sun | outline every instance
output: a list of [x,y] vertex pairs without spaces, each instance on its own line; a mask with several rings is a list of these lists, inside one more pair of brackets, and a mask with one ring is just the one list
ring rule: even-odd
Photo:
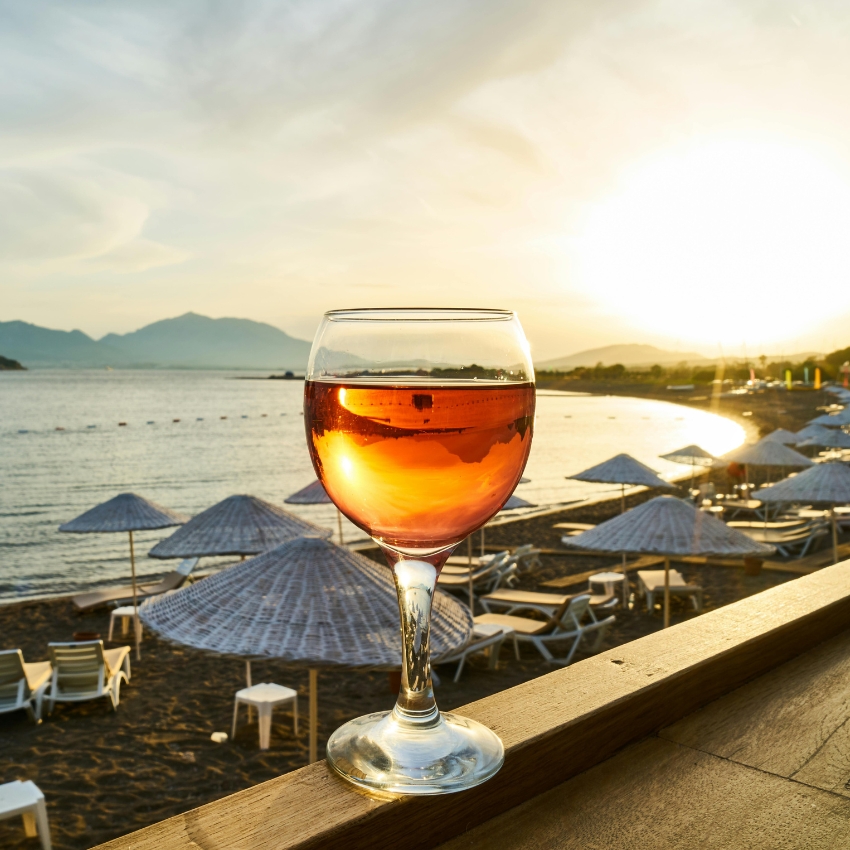
[[850,303],[850,182],[844,169],[821,152],[773,140],[719,140],[653,157],[630,171],[616,191],[589,208],[575,243],[575,282],[610,312],[624,317],[637,328],[706,344],[771,343],[798,337]]

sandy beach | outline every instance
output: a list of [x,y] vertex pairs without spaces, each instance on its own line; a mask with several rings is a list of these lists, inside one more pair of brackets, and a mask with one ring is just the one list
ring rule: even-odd
[[[21,712],[0,716],[0,766],[4,780],[32,779],[45,793],[55,849],[81,850],[303,766],[307,761],[307,723],[294,736],[289,712],[275,713],[270,751],[259,752],[257,723],[246,724],[244,713],[235,740],[216,745],[209,737],[215,731],[230,731],[234,692],[244,685],[244,663],[175,647],[146,633],[141,663],[134,660],[132,681],[122,689],[120,708],[113,714],[106,699],[74,705],[61,705],[37,727]],[[620,512],[619,498],[494,527],[487,532],[488,549],[531,543],[548,550],[562,549],[564,554],[543,554],[541,568],[521,581],[522,589],[539,589],[549,579],[615,566],[619,559],[568,554],[558,541],[562,532],[552,527],[560,521],[599,522]],[[48,642],[71,640],[75,632],[91,631],[107,637],[108,611],[77,616],[69,599],[0,606],[0,627],[4,648],[21,647],[28,662],[44,659]],[[485,658],[471,660],[458,684],[453,683],[454,665],[439,667],[438,703],[449,710],[552,671],[533,649],[525,646],[519,663],[505,645],[497,671],[488,670]],[[390,708],[393,702],[387,674],[326,670],[319,677],[320,758],[324,741],[340,723],[363,713]],[[767,571],[753,578],[731,567],[677,565],[687,580],[704,587],[706,610],[712,610],[796,577],[794,573]],[[639,608],[621,612],[603,647],[611,648],[662,628],[661,615]],[[253,682],[270,681],[298,689],[302,719],[307,714],[307,670],[267,661],[253,664]],[[0,823],[0,846],[16,850],[37,846],[24,838],[19,819]],[[683,601],[673,599],[672,623],[697,616]],[[628,497],[631,506],[655,494],[641,493]],[[811,419],[817,399],[806,393]]]

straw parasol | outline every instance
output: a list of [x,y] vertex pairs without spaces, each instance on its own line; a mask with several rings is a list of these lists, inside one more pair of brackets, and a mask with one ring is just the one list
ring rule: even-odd
[[850,408],[846,408],[837,413],[821,415],[810,421],[810,424],[821,425],[828,427],[841,427],[850,425]]
[[823,429],[823,433],[813,436],[807,438],[797,445],[802,446],[814,446],[828,448],[850,449],[850,436],[842,431],[831,429]]
[[[249,659],[278,659],[310,668],[310,760],[316,760],[316,667],[348,667],[374,669],[396,669],[400,666],[399,605],[391,571],[358,554],[319,538],[298,538],[243,563],[236,564],[208,578],[143,605],[140,614],[146,625],[164,638],[200,650]],[[433,597],[431,647],[436,660],[469,642],[473,628],[472,614],[458,602],[440,591]]]
[[829,506],[830,510],[834,563],[838,562],[837,528],[835,514],[835,506],[850,503],[850,468],[839,462],[819,463],[801,473],[786,479],[770,487],[759,490],[755,495],[762,502],[774,502],[819,504]]
[[825,428],[824,426],[811,424],[806,426],[796,433],[797,441],[797,445],[812,437],[819,437],[829,433],[833,433],[832,429]]
[[648,555],[663,555],[665,559],[665,572],[664,627],[669,626],[669,557],[694,555],[724,557],[766,556],[775,552],[774,547],[758,543],[707,513],[697,510],[690,502],[670,496],[659,496],[643,504],[574,537],[564,541],[564,545],[581,549],[614,553],[623,552]]
[[235,495],[227,498],[194,517],[170,537],[160,542],[148,553],[151,557],[164,559],[173,558],[238,555],[243,556],[260,554],[297,537],[328,537],[332,532],[299,518],[279,507],[256,497],[245,495]]
[[576,474],[566,477],[570,479],[596,483],[609,483],[621,485],[621,509],[625,512],[625,497],[624,493],[626,485],[639,485],[652,488],[674,489],[676,487],[658,476],[656,471],[627,454],[621,453],[602,463]]
[[764,439],[756,443],[743,446],[724,455],[724,461],[735,462],[748,466],[779,466],[795,468],[805,468],[811,466],[813,462],[808,458],[779,442]]
[[787,445],[792,445],[798,443],[799,437],[796,433],[782,428],[780,428],[775,430],[763,438],[763,441],[772,442],[778,442]]
[[[317,479],[312,483],[292,494],[284,500],[285,504],[313,505],[322,504],[334,504],[321,482]],[[339,545],[344,545],[341,517],[341,513],[337,507]]]
[[[656,471],[627,454],[622,453],[602,463],[567,478],[576,480],[599,483],[608,483],[621,484],[621,514],[626,512],[625,501],[625,485],[642,485],[650,488],[667,489],[675,489],[675,486],[659,477]],[[622,557],[622,571],[624,575],[624,605],[626,601],[626,590],[628,583],[628,578],[626,568],[626,554],[623,550]]]
[[136,656],[140,659],[140,632],[138,625],[137,596],[133,532],[143,530],[153,530],[182,525],[189,518],[132,493],[123,493],[87,511],[75,519],[58,527],[60,532],[84,533],[129,532],[129,537],[135,630],[136,634]]
[[691,465],[692,469],[691,488],[694,486],[695,470],[695,466],[710,467],[717,459],[708,452],[697,445],[693,444],[683,448],[660,456],[663,459],[686,465]]
[[813,462],[809,458],[779,442],[763,439],[756,443],[742,446],[723,456],[723,461],[727,463],[735,462],[744,465],[745,471],[745,483],[749,485],[749,466],[770,467],[803,468],[811,466]]

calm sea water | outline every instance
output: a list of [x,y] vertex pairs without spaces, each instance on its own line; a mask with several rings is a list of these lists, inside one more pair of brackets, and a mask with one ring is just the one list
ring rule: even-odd
[[[231,494],[246,493],[277,503],[315,478],[307,452],[301,412],[302,382],[246,380],[244,374],[215,372],[63,371],[0,372],[0,601],[66,593],[106,582],[125,580],[129,572],[126,534],[62,534],[57,526],[120,492],[132,491],[191,516]],[[532,482],[519,487],[516,494],[538,505],[555,504],[612,491],[610,486],[567,481],[564,476],[625,451],[668,476],[682,475],[686,468],[660,460],[657,455],[695,442],[714,453],[722,453],[742,443],[745,433],[736,423],[702,412],[661,402],[626,398],[540,393],[533,449],[525,474]],[[171,568],[171,563],[145,558],[145,552],[167,532],[141,532],[135,536],[139,575],[157,575]],[[334,529],[337,516],[332,506],[289,506],[293,512]],[[364,537],[362,532],[346,522],[346,538]]]

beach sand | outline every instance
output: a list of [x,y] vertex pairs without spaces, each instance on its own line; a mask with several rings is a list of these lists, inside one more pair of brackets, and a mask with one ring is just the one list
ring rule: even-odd
[[[234,692],[244,685],[244,662],[175,647],[146,633],[141,662],[134,662],[131,684],[122,687],[120,709],[113,713],[107,699],[72,705],[61,705],[37,727],[22,712],[0,716],[0,774],[4,781],[32,779],[46,796],[55,847],[83,849],[259,783],[307,763],[308,674],[305,670],[274,662],[253,662],[253,682],[271,681],[298,689],[302,723],[294,736],[289,711],[275,712],[270,751],[259,752],[257,723],[246,724],[244,713],[235,740],[216,745],[209,738],[213,731],[230,731]],[[108,634],[108,612],[77,616],[67,599],[0,607],[0,627],[4,647],[20,647],[28,661],[44,659],[48,641],[70,641],[74,632],[87,630]],[[325,739],[336,726],[360,714],[390,708],[393,702],[386,673],[365,673],[340,670],[319,673],[320,758]],[[443,682],[436,690],[440,707],[451,709],[552,671],[532,649],[524,646],[520,663],[506,644],[497,671],[488,671],[485,659],[472,658],[458,684],[453,683],[454,664],[437,668]],[[684,576],[704,586],[706,608],[710,610],[794,577],[783,573],[764,573],[755,579],[727,567],[682,567]],[[617,559],[565,555],[543,557],[543,569],[521,583],[530,590],[549,578],[615,565]],[[617,621],[603,648],[613,647],[662,628],[660,615],[639,611],[617,612]],[[543,530],[569,514],[558,515],[507,525],[490,532],[501,544],[543,541]],[[0,846],[14,850],[35,846],[24,838],[19,819],[0,822]],[[673,623],[695,616],[681,601],[673,600]]]
[[[55,849],[82,850],[307,764],[308,673],[303,669],[273,662],[254,662],[253,682],[271,681],[298,689],[302,724],[294,736],[289,711],[275,712],[270,751],[259,752],[257,723],[246,724],[244,712],[235,740],[216,745],[209,737],[214,731],[230,732],[234,692],[244,686],[244,662],[178,648],[146,633],[141,662],[133,662],[132,682],[122,688],[120,709],[113,713],[107,699],[72,705],[61,705],[37,727],[22,712],[0,715],[0,781],[32,779],[45,794]],[[69,599],[0,606],[2,648],[21,647],[27,661],[44,660],[49,641],[68,641],[78,631],[108,632],[108,611],[77,616]],[[552,671],[531,647],[524,646],[520,663],[505,644],[497,671],[490,671],[484,658],[472,658],[458,684],[453,683],[454,664],[437,668],[443,683],[435,689],[441,708],[452,709]],[[391,708],[393,701],[387,674],[329,670],[319,673],[320,758],[326,738],[338,725],[360,714]],[[620,512],[619,498],[487,529],[488,548],[529,543],[557,550],[562,532],[551,527],[559,521],[599,522]],[[757,577],[745,576],[741,568],[677,565],[687,580],[702,585],[708,611],[795,578],[793,574],[765,571]],[[620,559],[572,555],[543,555],[541,569],[521,580],[522,589],[538,589],[547,579],[611,567]],[[611,648],[661,629],[661,615],[640,610],[620,611],[603,649]],[[0,822],[0,847],[17,850],[39,846],[35,839],[25,840],[20,818]],[[684,601],[673,598],[673,624],[696,616]],[[627,498],[630,507],[656,494],[640,493]]]

